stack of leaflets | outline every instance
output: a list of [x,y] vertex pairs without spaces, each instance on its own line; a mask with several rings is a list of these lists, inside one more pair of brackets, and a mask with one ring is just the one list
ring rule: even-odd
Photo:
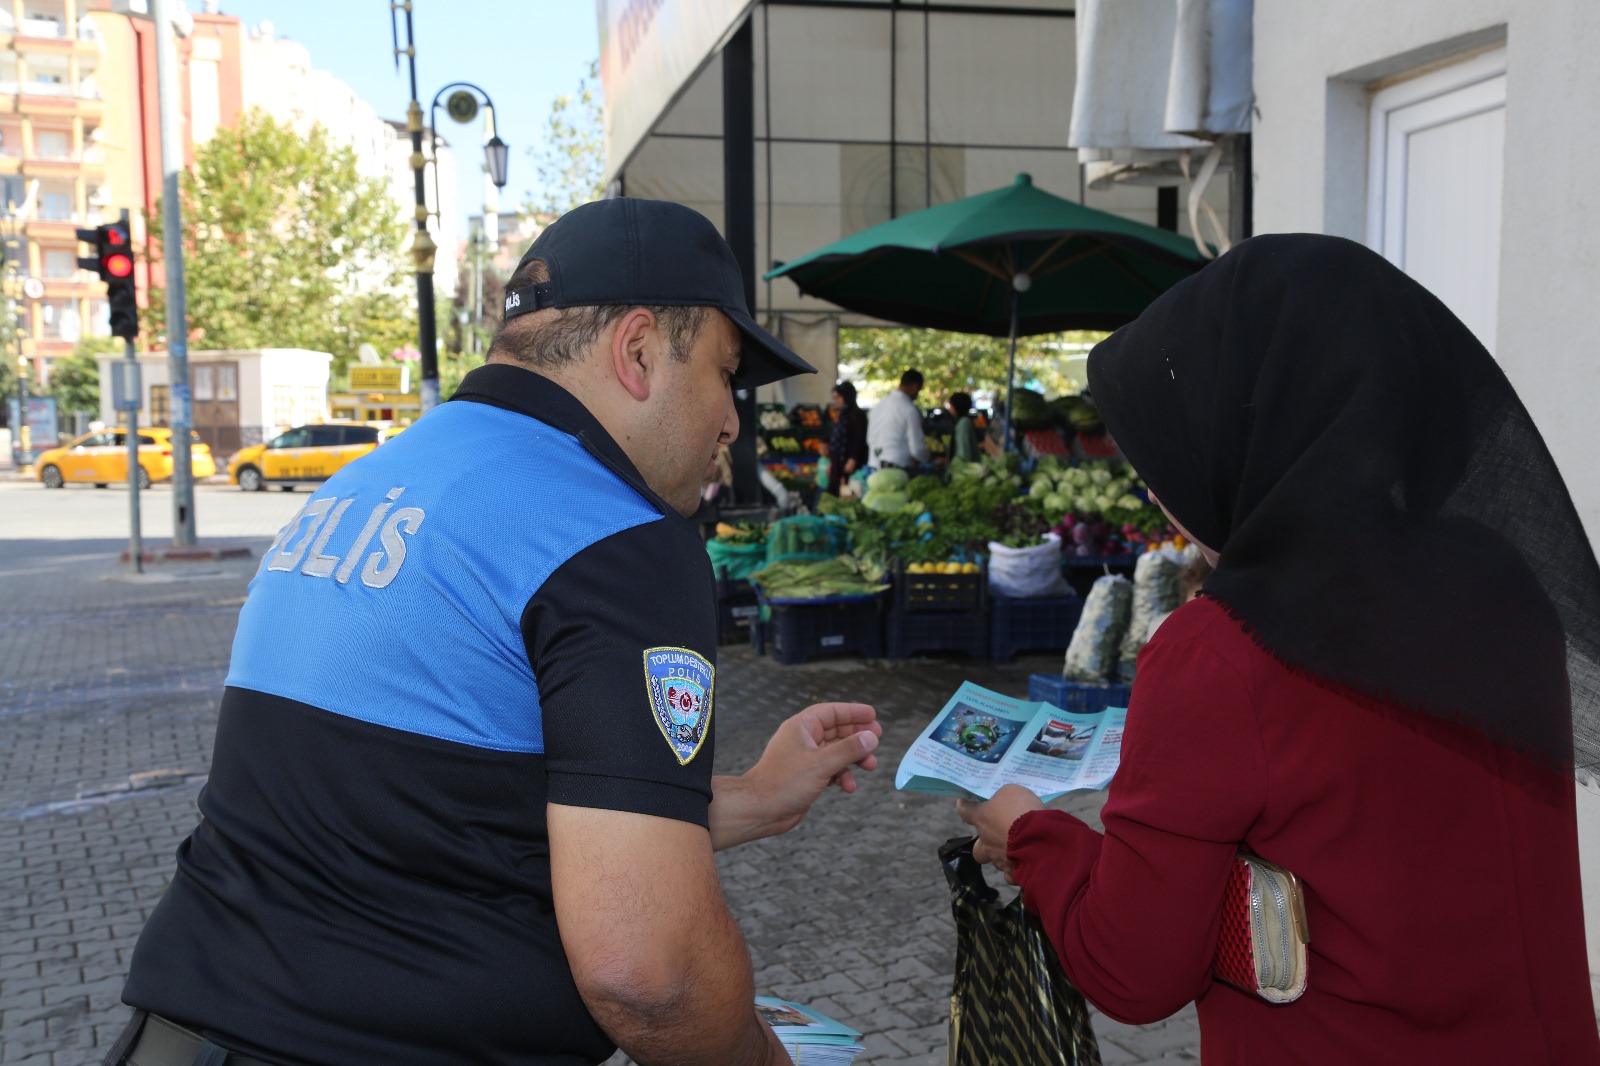
[[758,997],[755,1002],[757,1012],[772,1028],[797,1066],[842,1066],[852,1061],[863,1049],[859,1041],[860,1033],[802,1004],[770,997]]
[[1047,802],[1071,791],[1105,789],[1118,768],[1126,708],[1109,708],[1093,714],[1071,714],[1049,703],[1017,701],[966,681],[910,747],[896,772],[896,789],[955,795],[972,799],[990,799],[1004,784],[1020,784]]

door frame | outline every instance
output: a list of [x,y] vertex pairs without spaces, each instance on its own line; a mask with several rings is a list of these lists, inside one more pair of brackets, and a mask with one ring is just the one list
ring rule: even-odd
[[[1404,270],[1405,192],[1406,166],[1390,167],[1394,155],[1405,152],[1406,137],[1418,131],[1506,106],[1507,49],[1503,45],[1479,55],[1392,85],[1373,94],[1369,109],[1369,133],[1366,244]],[[1437,111],[1415,111],[1397,120],[1395,113],[1438,98],[1441,106]],[[1457,100],[1446,101],[1439,98],[1458,94]]]

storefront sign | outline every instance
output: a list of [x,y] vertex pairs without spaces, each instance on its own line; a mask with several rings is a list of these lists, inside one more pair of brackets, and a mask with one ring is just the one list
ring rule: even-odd
[[409,367],[372,366],[356,365],[349,368],[349,386],[352,391],[361,392],[367,391],[404,393],[409,391]]
[[601,46],[601,74],[605,97],[606,182],[610,182],[656,123],[733,28],[737,27],[753,4],[752,0],[596,0]]

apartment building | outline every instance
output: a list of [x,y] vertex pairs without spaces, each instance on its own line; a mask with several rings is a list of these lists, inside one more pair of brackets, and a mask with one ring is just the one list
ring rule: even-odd
[[0,0],[0,235],[18,281],[12,281],[17,302],[22,354],[43,371],[50,357],[69,353],[90,322],[105,328],[104,288],[77,268],[76,228],[98,221],[107,202],[105,152],[100,143],[104,106],[97,75],[104,44],[84,0]]

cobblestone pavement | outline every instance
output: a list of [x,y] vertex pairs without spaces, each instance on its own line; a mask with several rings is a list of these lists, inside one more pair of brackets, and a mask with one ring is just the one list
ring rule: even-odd
[[[115,529],[99,540],[18,540],[9,515],[0,543],[0,711],[0,1063],[69,1066],[97,1062],[127,1017],[118,997],[133,941],[168,880],[174,849],[195,821],[195,801],[208,769],[216,706],[235,620],[254,561],[167,565],[135,580],[115,567]],[[812,1003],[866,1033],[863,1064],[942,1064],[954,934],[934,849],[961,829],[947,799],[894,792],[891,771],[910,739],[964,678],[1021,695],[1029,672],[1054,667],[1054,657],[1023,658],[1003,668],[951,660],[873,661],[848,660],[784,667],[740,647],[725,649],[719,679],[719,765],[726,770],[749,765],[778,721],[810,701],[850,698],[875,704],[885,724],[884,770],[868,776],[858,794],[824,796],[808,821],[789,835],[726,852],[720,860],[728,898],[749,940],[759,991]],[[1134,1029],[1095,1018],[1106,1066],[1197,1060],[1198,1034],[1191,1008],[1163,1023]],[[1102,796],[1077,797],[1070,808],[1092,817]]]

